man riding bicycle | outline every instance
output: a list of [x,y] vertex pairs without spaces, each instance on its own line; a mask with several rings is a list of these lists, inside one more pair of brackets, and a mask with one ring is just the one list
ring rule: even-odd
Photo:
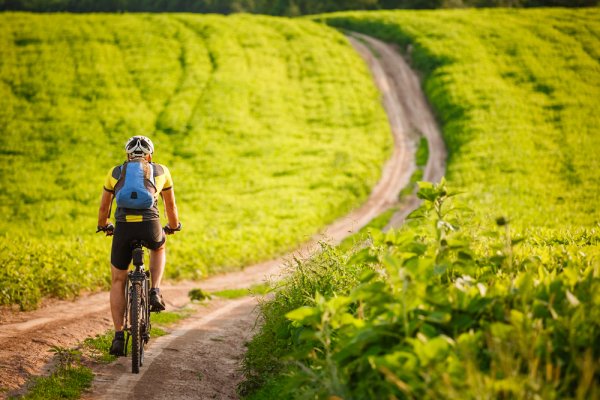
[[[115,330],[115,336],[109,353],[117,356],[124,355],[125,338],[124,334],[125,288],[129,265],[132,260],[131,244],[133,240],[141,240],[150,251],[151,286],[149,303],[152,311],[161,311],[166,308],[159,289],[165,265],[166,257],[165,250],[166,234],[171,234],[181,229],[176,205],[172,179],[169,170],[163,165],[151,162],[154,149],[152,141],[144,136],[134,136],[126,142],[127,163],[111,168],[105,181],[98,217],[98,230],[106,232],[108,236],[113,235],[111,254],[111,280],[110,300],[111,312]],[[120,206],[118,196],[128,172],[131,180],[134,175],[135,162],[141,168],[150,191],[150,200],[148,208],[128,208]],[[165,227],[161,227],[157,202],[159,193],[162,196],[168,221]],[[117,196],[117,209],[115,213],[116,227],[110,223],[110,210],[114,196]],[[137,199],[136,193],[130,197]]]

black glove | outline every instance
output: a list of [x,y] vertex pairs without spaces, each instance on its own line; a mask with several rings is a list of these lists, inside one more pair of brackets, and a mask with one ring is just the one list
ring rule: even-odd
[[106,234],[106,236],[112,236],[114,233],[114,225],[111,223],[109,223],[105,226],[97,226],[97,230],[96,233],[101,232],[105,232]]
[[181,222],[179,222],[177,227],[175,228],[171,228],[168,224],[163,227],[164,232],[168,235],[174,234],[175,232],[180,231],[181,231],[182,227],[182,226]]

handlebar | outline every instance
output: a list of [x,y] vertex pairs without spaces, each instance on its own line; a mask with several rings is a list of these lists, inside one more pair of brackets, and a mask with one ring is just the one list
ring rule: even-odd
[[[105,232],[107,236],[112,236],[114,233],[115,226],[111,223],[109,223],[105,226],[97,226],[97,230],[96,233],[103,232]],[[181,222],[179,222],[177,227],[175,228],[171,228],[168,224],[163,227],[164,232],[168,235],[175,234],[173,233],[181,231],[182,227],[182,226]]]
[[168,235],[174,234],[176,232],[181,231],[182,227],[182,226],[181,222],[179,222],[177,227],[175,228],[171,228],[168,224],[163,227],[164,232]]
[[114,233],[115,226],[111,223],[109,223],[105,226],[97,226],[97,230],[96,233],[103,232],[107,233],[106,234],[106,236],[112,236]]

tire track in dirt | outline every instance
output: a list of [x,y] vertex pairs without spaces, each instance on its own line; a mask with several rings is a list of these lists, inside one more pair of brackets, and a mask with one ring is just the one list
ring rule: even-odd
[[[394,140],[393,155],[384,166],[381,179],[363,206],[332,224],[292,254],[246,268],[240,271],[211,277],[201,282],[185,282],[175,285],[164,285],[163,289],[169,310],[188,303],[187,293],[191,289],[199,286],[208,291],[247,287],[265,280],[265,276],[281,274],[282,268],[293,258],[306,259],[320,249],[319,240],[323,239],[334,244],[363,227],[374,217],[396,204],[399,191],[407,184],[414,169],[414,155],[418,131],[428,138],[430,149],[430,159],[424,175],[434,181],[443,173],[445,151],[432,114],[421,91],[418,79],[393,47],[363,35],[354,34],[349,39],[371,69],[374,79],[382,94],[382,100],[389,119]],[[120,397],[137,398],[236,398],[235,387],[240,380],[239,361],[243,354],[243,344],[250,338],[255,321],[256,300],[248,298],[234,301],[214,300],[184,322],[172,335],[151,340],[142,373],[134,376],[130,374],[130,358],[123,358],[109,366],[99,368],[92,389],[85,398],[113,398],[115,393]],[[47,371],[51,354],[46,350],[53,345],[72,347],[85,338],[102,332],[111,327],[107,293],[97,293],[72,301],[52,301],[42,308],[33,312],[21,313],[3,310],[0,315],[0,388],[18,389],[31,375],[38,375]],[[396,215],[407,214],[419,203],[405,203]],[[412,113],[419,113],[418,124],[411,117]]]

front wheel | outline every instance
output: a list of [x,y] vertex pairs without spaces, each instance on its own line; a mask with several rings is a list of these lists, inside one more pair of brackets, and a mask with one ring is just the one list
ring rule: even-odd
[[131,327],[132,347],[131,351],[132,355],[132,373],[139,373],[139,368],[143,361],[143,353],[142,322],[143,318],[142,301],[142,289],[140,283],[132,284],[130,308]]

